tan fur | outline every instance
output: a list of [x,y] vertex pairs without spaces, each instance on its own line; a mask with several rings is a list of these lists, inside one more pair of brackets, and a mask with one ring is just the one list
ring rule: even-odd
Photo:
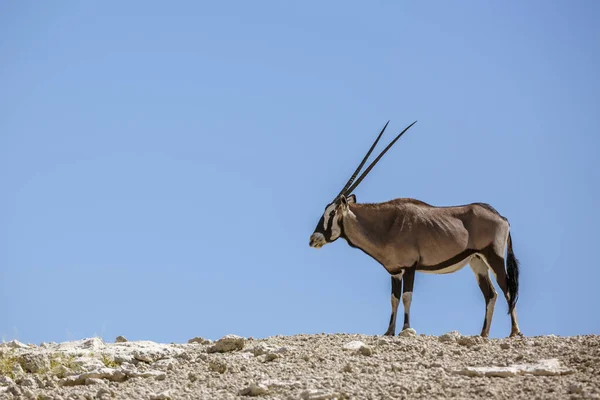
[[400,269],[417,265],[432,266],[446,261],[469,249],[480,250],[491,246],[499,255],[503,253],[509,226],[505,219],[491,210],[479,204],[448,207],[435,207],[418,200],[401,198],[378,204],[349,204],[340,210],[345,236],[352,244],[362,249],[376,259],[393,275]]

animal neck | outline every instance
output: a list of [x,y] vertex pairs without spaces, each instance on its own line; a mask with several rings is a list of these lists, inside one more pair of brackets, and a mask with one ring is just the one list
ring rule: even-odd
[[350,246],[357,247],[370,256],[385,266],[384,249],[385,243],[382,242],[381,237],[386,237],[378,231],[377,221],[369,218],[368,211],[363,208],[360,204],[351,204],[349,210],[341,220],[342,237],[348,242]]

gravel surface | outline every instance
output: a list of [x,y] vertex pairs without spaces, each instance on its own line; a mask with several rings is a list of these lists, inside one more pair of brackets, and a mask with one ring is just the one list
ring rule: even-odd
[[479,398],[542,399],[600,399],[600,337],[596,335],[565,337],[548,336],[489,340],[476,336],[462,336],[454,331],[439,337],[420,335],[411,330],[394,337],[336,334],[283,336],[255,339],[229,335],[214,342],[198,337],[185,344],[162,344],[146,341],[128,341],[122,336],[114,343],[106,343],[97,338],[61,343],[24,344],[16,341],[0,344],[0,399],[234,399],[255,397],[269,399],[424,399],[450,398],[465,399]]

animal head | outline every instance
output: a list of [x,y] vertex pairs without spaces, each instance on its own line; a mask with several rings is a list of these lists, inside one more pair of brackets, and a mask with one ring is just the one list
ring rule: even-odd
[[356,202],[356,197],[352,194],[347,198],[343,195],[339,196],[336,200],[326,206],[323,214],[310,238],[310,247],[319,248],[338,239],[341,234],[341,226],[343,217],[348,211],[349,207],[348,205]]
[[313,233],[310,237],[309,243],[310,247],[319,248],[334,241],[342,235],[342,222],[349,209],[349,204],[356,203],[356,197],[351,193],[360,183],[383,156],[392,146],[416,121],[411,124],[402,131],[379,155],[367,168],[355,182],[357,176],[380,139],[390,121],[388,121],[355,171],[344,187],[331,203],[328,204]]

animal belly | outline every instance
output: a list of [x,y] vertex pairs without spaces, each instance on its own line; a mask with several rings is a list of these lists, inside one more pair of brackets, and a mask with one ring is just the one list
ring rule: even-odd
[[455,272],[461,269],[467,265],[473,256],[474,252],[470,254],[464,255],[461,257],[451,259],[436,265],[429,266],[421,265],[417,266],[416,270],[420,272],[426,273],[437,274],[446,274]]

